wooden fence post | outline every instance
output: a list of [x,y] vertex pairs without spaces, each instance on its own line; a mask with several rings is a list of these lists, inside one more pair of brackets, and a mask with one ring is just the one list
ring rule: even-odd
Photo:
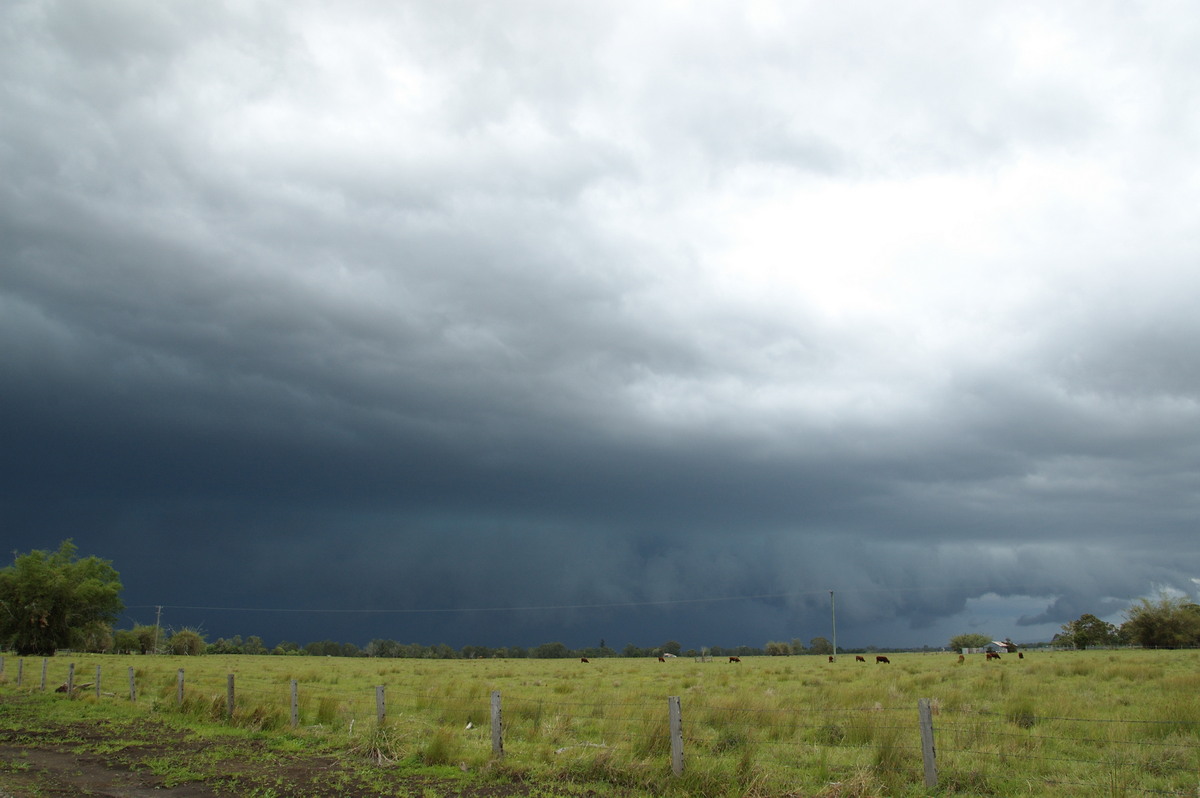
[[502,721],[501,704],[501,695],[500,691],[493,691],[491,694],[491,728],[492,748],[493,756],[499,758],[503,757]]
[[101,699],[101,680],[102,670],[100,665],[97,665],[95,671],[95,694],[97,699]]
[[134,666],[128,666],[129,697],[131,702],[135,702],[136,700],[135,671]]
[[232,719],[234,714],[235,702],[235,675],[231,673],[227,675],[227,718]]
[[381,726],[384,722],[385,718],[385,687],[379,684],[376,688],[376,699],[377,721]]
[[298,680],[294,679],[290,681],[290,692],[291,724],[292,728],[296,728],[299,722],[298,699]]
[[75,663],[71,662],[68,667],[67,690],[68,698],[74,698],[74,685]]
[[680,698],[676,696],[668,697],[669,707],[669,720],[671,743],[672,772],[677,777],[682,775],[684,770],[683,759],[683,742]]
[[45,693],[47,682],[47,673],[48,661],[47,657],[42,659],[41,676],[41,691]]
[[927,788],[935,788],[937,784],[937,775],[935,757],[935,749],[931,707],[929,699],[921,698],[918,702],[919,719],[924,767],[924,780]]
[[23,667],[24,659],[19,657],[18,662],[18,666],[16,683],[18,687],[21,686],[23,678]]
[[177,705],[182,707],[184,695],[184,684],[185,680],[184,669],[180,668],[177,673]]

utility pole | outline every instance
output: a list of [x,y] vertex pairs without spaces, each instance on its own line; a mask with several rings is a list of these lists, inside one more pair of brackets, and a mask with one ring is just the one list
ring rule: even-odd
[[834,591],[830,589],[832,625],[832,636],[833,654],[836,660],[837,650],[836,625],[836,615]]
[[156,622],[153,654],[158,654],[158,648],[159,632],[161,619],[162,605],[157,605]]

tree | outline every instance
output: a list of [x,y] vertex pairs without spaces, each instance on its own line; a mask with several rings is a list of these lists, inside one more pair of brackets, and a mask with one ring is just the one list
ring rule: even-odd
[[985,635],[977,633],[967,633],[954,636],[950,639],[949,643],[950,649],[961,651],[962,649],[983,648],[990,644],[991,640]]
[[673,640],[669,640],[660,647],[663,653],[668,653],[677,656],[681,653],[682,647],[680,643]]
[[136,651],[141,654],[148,654],[155,653],[155,646],[159,635],[159,631],[158,627],[150,625],[136,625],[127,633],[133,637],[133,645],[129,650]]
[[123,654],[138,652],[140,647],[138,639],[132,630],[118,630],[114,631],[113,648],[114,653]]
[[829,640],[823,637],[815,637],[809,641],[808,653],[822,655],[827,655],[834,654],[833,647]]
[[1182,597],[1173,597],[1162,594],[1156,603],[1144,598],[1125,612],[1126,619],[1121,631],[1132,641],[1144,647],[1175,648],[1200,645],[1200,606]]
[[230,639],[218,638],[212,646],[213,653],[220,654],[243,654],[243,641],[240,635],[235,635]]
[[1117,632],[1116,627],[1091,614],[1083,614],[1080,618],[1063,625],[1061,639],[1071,643],[1075,648],[1083,650],[1096,645],[1109,645],[1116,642]]
[[96,621],[74,630],[72,637],[71,648],[91,653],[102,653],[112,650],[114,642],[114,634],[111,625],[102,621]]
[[199,631],[189,628],[184,628],[173,633],[168,640],[166,645],[169,652],[174,655],[182,655],[197,656],[206,652],[207,648],[203,636]]
[[565,658],[571,656],[570,650],[562,642],[553,642],[539,645],[530,651],[530,656],[534,658],[544,659],[553,658]]
[[242,653],[249,655],[260,655],[267,654],[268,650],[265,645],[261,637],[253,635],[247,637],[242,646]]
[[377,638],[370,641],[365,650],[368,657],[391,658],[395,658],[400,656],[400,645],[397,641],[388,639]]
[[765,646],[765,651],[768,655],[777,656],[789,655],[791,652],[791,646],[787,643],[779,641],[768,641]]
[[52,656],[58,648],[65,648],[88,634],[95,636],[98,624],[110,628],[125,607],[120,599],[121,585],[118,574],[110,562],[93,557],[78,559],[73,541],[66,539],[55,553],[38,550],[14,557],[14,564],[0,571],[0,644],[11,646],[21,656]]

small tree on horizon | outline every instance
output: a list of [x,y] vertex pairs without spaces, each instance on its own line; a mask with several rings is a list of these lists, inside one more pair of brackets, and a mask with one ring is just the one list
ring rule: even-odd
[[1091,646],[1102,645],[1108,645],[1116,642],[1117,632],[1115,625],[1106,622],[1092,614],[1085,613],[1078,619],[1063,625],[1061,639],[1066,641],[1073,645],[1076,649],[1083,650]]
[[988,636],[980,633],[967,633],[954,636],[949,640],[949,647],[954,650],[981,648],[988,646],[992,641]]
[[808,653],[819,655],[830,655],[835,653],[832,645],[829,640],[823,637],[816,637],[810,640],[808,649]]
[[166,648],[173,655],[197,656],[206,653],[207,647],[202,634],[197,630],[190,628],[184,628],[173,633],[167,641]]

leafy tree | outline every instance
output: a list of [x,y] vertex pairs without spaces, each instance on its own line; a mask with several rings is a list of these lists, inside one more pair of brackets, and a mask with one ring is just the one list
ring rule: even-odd
[[14,564],[0,571],[0,644],[10,645],[21,656],[52,656],[57,648],[66,648],[90,630],[94,634],[98,624],[110,628],[124,607],[120,599],[121,585],[118,574],[110,562],[93,557],[78,559],[73,541],[65,540],[56,552],[36,550],[15,557]]
[[674,640],[670,640],[662,644],[661,649],[663,653],[668,653],[677,656],[681,653],[682,647],[680,643]]
[[168,651],[174,655],[182,655],[197,656],[207,652],[206,644],[200,632],[190,628],[184,628],[173,633],[167,641],[166,646]]
[[151,625],[135,625],[130,633],[135,638],[135,644],[132,650],[136,651],[141,654],[148,654],[155,653],[156,645],[159,638],[159,628]]
[[85,651],[89,653],[103,653],[112,650],[114,639],[114,635],[111,625],[102,621],[95,621],[73,631],[71,647],[77,650]]
[[139,651],[140,647],[138,639],[132,630],[118,630],[114,632],[113,649],[116,653],[129,653]]
[[553,642],[539,645],[530,651],[530,656],[534,658],[565,658],[571,655],[570,651],[562,642]]
[[220,654],[243,654],[243,641],[240,635],[235,635],[230,639],[218,638],[212,646],[213,653]]
[[462,648],[460,652],[461,658],[468,659],[480,659],[491,658],[499,655],[498,651],[487,646],[467,645]]
[[368,644],[365,650],[368,657],[391,658],[395,658],[401,656],[401,646],[397,641],[388,639],[373,639]]
[[827,655],[834,654],[833,647],[829,640],[823,637],[816,637],[810,640],[808,650],[809,653],[819,655]]
[[1081,650],[1086,649],[1090,646],[1103,645],[1109,645],[1116,642],[1117,632],[1116,627],[1091,614],[1083,614],[1080,618],[1063,625],[1060,640],[1064,640]]
[[261,637],[254,635],[247,637],[242,647],[242,653],[250,655],[260,655],[269,653]]
[[765,651],[768,655],[775,656],[789,655],[791,652],[791,644],[778,641],[768,641],[765,646]]
[[307,654],[311,656],[341,656],[341,644],[337,642],[329,640],[323,641],[314,641],[307,644],[304,649]]
[[958,650],[976,648],[983,648],[990,644],[991,640],[985,635],[977,633],[968,633],[954,636],[949,640],[949,645],[952,650]]
[[1175,648],[1200,645],[1200,606],[1182,597],[1173,597],[1162,594],[1156,603],[1144,598],[1125,612],[1126,619],[1121,631],[1132,641],[1144,647]]

